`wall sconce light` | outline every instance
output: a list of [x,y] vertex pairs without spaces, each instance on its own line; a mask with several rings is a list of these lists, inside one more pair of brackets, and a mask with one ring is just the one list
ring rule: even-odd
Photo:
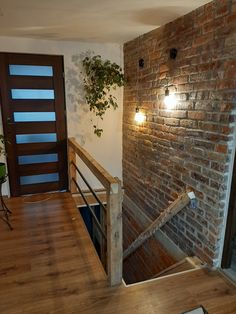
[[136,107],[136,111],[134,119],[136,123],[137,122],[139,124],[144,123],[146,119],[146,115],[142,112],[141,113],[139,107]]
[[[177,101],[174,93],[170,93],[169,87],[174,85],[171,85],[167,84],[165,90],[165,94],[164,103],[166,107],[167,110],[169,111],[173,110],[176,106]],[[175,48],[171,48],[169,52],[169,58],[173,60],[175,60],[177,56],[178,52],[179,51]]]
[[[144,68],[145,62],[146,61],[142,58],[139,58],[138,63],[138,67],[137,84],[137,93],[138,103],[135,110],[135,114],[134,119],[137,124],[141,124],[145,122],[146,120],[146,115],[143,113],[145,112],[140,111],[141,102],[140,91],[139,92],[140,86],[140,70]],[[139,53],[140,55],[140,38],[139,36],[138,43]]]
[[168,85],[165,90],[165,94],[164,103],[166,106],[167,110],[169,110],[169,111],[175,108],[176,104],[176,98],[174,94],[170,94],[170,92],[168,88]]

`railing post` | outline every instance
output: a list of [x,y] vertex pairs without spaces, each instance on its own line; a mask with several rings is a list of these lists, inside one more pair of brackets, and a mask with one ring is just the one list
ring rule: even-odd
[[[101,250],[100,252],[101,256],[100,258],[104,268],[107,273],[108,266],[107,268],[107,240],[103,237],[101,235]],[[106,212],[100,207],[100,219],[101,225],[107,236],[107,212]]]
[[123,259],[122,226],[122,195],[121,184],[119,180],[117,180],[117,183],[110,183],[110,189],[107,190],[107,267],[108,279],[111,286],[117,285],[122,282],[122,269]]
[[72,179],[76,177],[77,170],[71,163],[76,161],[76,156],[78,156],[96,177],[106,189],[107,193],[107,206],[105,212],[104,219],[101,219],[100,225],[104,226],[101,232],[106,234],[106,243],[103,238],[101,242],[102,249],[102,253],[101,259],[108,275],[108,281],[111,286],[117,285],[122,283],[123,248],[122,237],[122,199],[123,193],[121,189],[121,183],[118,178],[113,177],[83,148],[76,142],[74,138],[70,138],[68,141],[69,179],[71,193],[77,192],[77,188],[80,190],[79,186],[74,184]]
[[72,162],[76,164],[76,154],[74,150],[71,146],[70,144],[70,140],[69,139],[68,146],[68,160],[69,178],[69,188],[71,193],[76,193],[77,191],[75,184],[72,179],[76,179],[76,170],[74,166],[73,167]]

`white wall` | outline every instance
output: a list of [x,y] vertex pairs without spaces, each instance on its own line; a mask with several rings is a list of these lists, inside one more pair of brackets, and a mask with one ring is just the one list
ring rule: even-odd
[[[122,180],[122,115],[123,93],[122,89],[117,90],[115,95],[117,99],[119,107],[116,111],[111,110],[106,114],[103,122],[99,124],[104,130],[102,137],[100,138],[93,134],[91,114],[88,110],[88,106],[83,99],[81,68],[76,67],[80,60],[87,54],[100,54],[104,59],[108,59],[122,66],[123,66],[123,49],[121,45],[109,43],[105,44],[95,43],[55,41],[8,37],[0,37],[0,42],[1,52],[12,52],[37,53],[63,55],[64,57],[66,93],[68,136],[74,136],[78,141],[94,158],[114,176],[118,176]],[[98,183],[91,178],[90,181],[94,187],[99,187]],[[6,194],[7,188],[5,188],[4,194]]]

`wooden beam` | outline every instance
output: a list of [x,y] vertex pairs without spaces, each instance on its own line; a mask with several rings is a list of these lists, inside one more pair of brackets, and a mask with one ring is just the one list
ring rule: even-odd
[[151,236],[167,222],[175,215],[181,210],[189,204],[190,200],[190,199],[187,193],[183,193],[162,213],[160,215],[157,219],[153,221],[149,227],[145,229],[129,247],[125,250],[123,255],[123,259],[125,259],[136,250]]
[[73,177],[76,181],[76,170],[72,163],[75,163],[76,165],[76,155],[74,150],[72,146],[68,145],[68,160],[69,178],[69,188],[71,193],[76,193],[77,191],[77,189],[73,180]]
[[109,190],[107,192],[107,253],[107,267],[108,279],[111,286],[118,285],[122,283],[123,268],[123,251],[122,228],[122,200],[123,194],[122,196],[121,182],[116,178],[117,182],[111,185]]
[[111,184],[116,184],[117,180],[108,173],[91,155],[76,142],[75,138],[69,138],[68,143],[69,148],[73,149],[74,151],[81,159],[87,166],[91,171],[103,185],[106,189],[109,189]]

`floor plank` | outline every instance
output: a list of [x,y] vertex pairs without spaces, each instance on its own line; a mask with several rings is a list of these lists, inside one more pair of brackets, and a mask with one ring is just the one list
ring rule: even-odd
[[0,314],[47,314],[51,313],[68,314],[90,313],[107,314],[133,313],[138,314],[144,313],[171,314],[177,314],[201,304],[208,309],[209,314],[236,314],[236,288],[218,273],[200,269],[192,272],[158,279],[141,284],[128,286],[108,287],[106,277],[80,216],[73,199],[69,193],[57,193],[53,194],[37,196],[29,198],[13,198],[6,201],[13,212],[11,220],[14,230],[10,231],[4,223],[0,220]]

